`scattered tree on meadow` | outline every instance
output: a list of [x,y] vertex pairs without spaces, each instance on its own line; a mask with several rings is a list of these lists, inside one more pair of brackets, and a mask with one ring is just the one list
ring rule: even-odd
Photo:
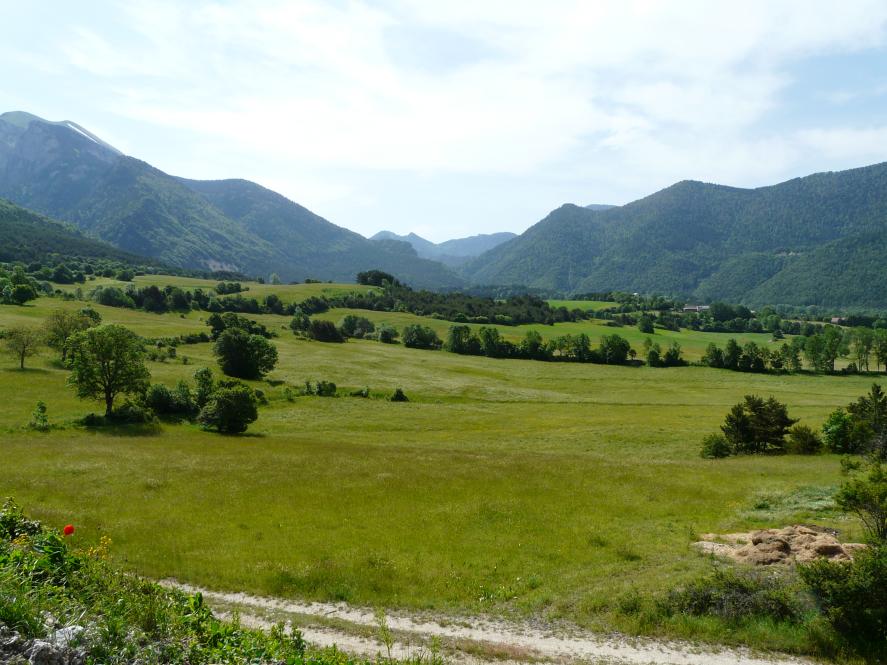
[[411,348],[428,349],[439,349],[442,344],[435,331],[429,327],[418,324],[413,324],[405,327],[402,333],[402,338],[404,346]]
[[68,340],[67,363],[71,370],[68,381],[76,390],[78,397],[103,400],[106,407],[105,416],[112,416],[115,398],[120,394],[144,393],[149,384],[150,374],[145,364],[145,355],[143,343],[133,332],[120,325],[105,325],[74,333]]
[[215,381],[211,369],[205,367],[197,370],[194,375],[195,381],[195,388],[194,395],[196,404],[198,408],[203,408],[209,400],[216,387]]
[[198,415],[198,422],[202,424],[204,428],[216,430],[223,433],[241,433],[245,431],[250,423],[254,422],[258,417],[258,401],[252,388],[239,382],[225,382],[216,389]]
[[638,321],[638,328],[641,333],[648,334],[655,334],[654,323],[653,318],[647,314],[642,314]]
[[85,313],[59,309],[50,313],[44,323],[47,345],[61,352],[61,358],[64,363],[67,357],[67,343],[69,338],[76,333],[97,325],[95,319]]
[[38,349],[44,342],[44,338],[43,333],[40,329],[22,326],[14,326],[5,331],[4,343],[8,351],[16,357],[22,370],[25,368],[25,359],[36,354]]
[[278,359],[277,348],[261,335],[252,334],[240,328],[230,328],[223,331],[218,337],[214,345],[213,349],[224,373],[230,376],[247,379],[259,379],[273,369]]
[[375,326],[370,320],[365,317],[350,314],[345,316],[339,325],[339,330],[345,337],[349,337],[361,339],[376,330]]
[[746,395],[742,402],[733,406],[721,428],[725,437],[735,454],[749,454],[775,452],[783,452],[785,447],[785,438],[791,426],[797,421],[788,416],[786,405],[771,397],[766,400],[754,395]]
[[326,320],[314,319],[310,321],[307,332],[309,337],[314,340],[322,342],[340,343],[345,341],[341,333],[332,321]]

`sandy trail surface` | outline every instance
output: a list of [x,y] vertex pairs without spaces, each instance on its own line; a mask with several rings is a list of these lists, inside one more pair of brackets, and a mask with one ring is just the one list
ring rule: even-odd
[[[552,627],[530,622],[521,623],[484,617],[451,617],[395,612],[385,615],[385,621],[392,634],[391,656],[402,659],[429,654],[434,644],[438,644],[441,655],[449,662],[465,665],[477,665],[494,662],[500,665],[547,662],[619,665],[767,665],[811,665],[815,661],[732,648],[715,649],[708,645],[592,633],[564,627]],[[384,644],[377,614],[374,610],[340,603],[303,602],[238,593],[217,592],[164,579],[161,584],[190,593],[200,592],[208,604],[223,618],[238,612],[242,624],[264,629],[281,622],[299,630],[307,642],[321,647],[334,646],[345,652],[368,657],[388,654],[388,647]]]

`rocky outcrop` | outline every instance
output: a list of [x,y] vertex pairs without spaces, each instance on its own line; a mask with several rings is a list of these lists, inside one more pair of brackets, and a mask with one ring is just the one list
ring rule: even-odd
[[78,626],[72,626],[53,631],[44,639],[26,639],[16,632],[0,626],[0,665],[82,665],[86,660],[86,653],[84,649],[77,646],[78,639],[84,629]]
[[808,562],[819,559],[825,559],[833,561],[851,561],[854,553],[866,545],[839,542],[834,532],[819,527],[796,525],[775,529],[758,530],[746,533],[714,534],[703,534],[702,540],[692,545],[701,552],[747,564],[756,565],[791,564]]

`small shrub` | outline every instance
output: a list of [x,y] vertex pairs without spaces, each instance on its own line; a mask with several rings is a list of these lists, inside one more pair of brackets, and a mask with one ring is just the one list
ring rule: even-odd
[[810,455],[819,453],[821,451],[823,444],[822,440],[816,431],[806,425],[795,424],[789,432],[787,444],[786,448],[788,453],[797,454]]
[[47,407],[43,401],[38,401],[32,414],[28,426],[32,430],[44,432],[49,430],[50,428],[47,415]]
[[332,382],[322,381],[318,381],[313,392],[316,396],[327,397],[332,397],[336,396],[337,388],[336,384]]
[[725,437],[720,434],[709,434],[703,440],[702,444],[701,457],[709,459],[724,458],[730,456],[732,452],[730,445]]
[[800,575],[813,592],[827,621],[843,638],[860,652],[874,654],[883,654],[887,646],[887,547],[881,546],[857,552],[852,562],[832,562],[821,560],[799,568]]
[[324,320],[311,320],[307,333],[311,339],[322,342],[337,343],[345,342],[344,338],[339,330],[332,321]]
[[368,398],[370,393],[368,387],[364,387],[364,388],[351,392],[349,396],[363,398]]
[[156,418],[153,412],[149,409],[130,401],[126,401],[123,405],[113,410],[112,414],[107,420],[116,424],[150,424],[156,422]]
[[389,399],[389,401],[394,402],[408,402],[409,400],[407,396],[404,393],[401,388],[396,388],[395,392],[392,395]]
[[799,593],[776,574],[753,571],[741,571],[726,568],[715,570],[712,575],[695,581],[682,588],[671,591],[665,599],[659,602],[660,608],[666,615],[683,614],[695,616],[715,616],[730,622],[768,618],[779,622],[800,620],[807,610],[802,601]]
[[258,403],[254,391],[247,385],[237,382],[228,382],[216,390],[199,413],[198,420],[205,429],[215,430],[224,433],[241,433],[245,431],[250,423],[254,422],[258,416]]
[[381,326],[378,330],[377,335],[380,342],[387,344],[395,344],[399,335],[398,331],[394,328],[390,326]]
[[292,402],[295,400],[296,394],[294,390],[288,386],[283,389],[283,396],[286,401]]

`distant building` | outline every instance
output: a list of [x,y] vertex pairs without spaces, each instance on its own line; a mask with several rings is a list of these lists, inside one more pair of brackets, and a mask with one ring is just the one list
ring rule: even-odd
[[710,309],[710,306],[704,305],[689,305],[683,307],[683,312],[698,312],[696,313],[707,311]]
[[841,325],[845,323],[845,319],[841,317],[832,317],[830,321],[833,324],[837,325]]

